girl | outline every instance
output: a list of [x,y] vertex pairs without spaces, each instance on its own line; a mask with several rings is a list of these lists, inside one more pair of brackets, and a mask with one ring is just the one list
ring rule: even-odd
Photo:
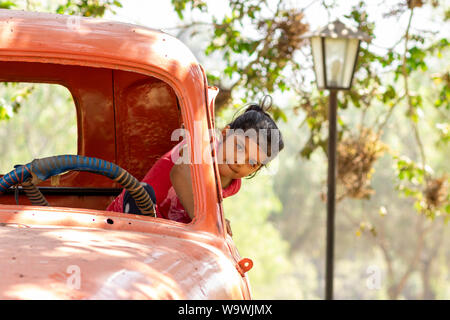
[[[272,118],[266,111],[270,108],[271,102],[267,103],[269,96],[265,96],[260,105],[254,104],[249,105],[243,113],[225,127],[221,133],[221,138],[217,145],[217,151],[218,167],[223,198],[234,195],[240,190],[242,177],[252,177],[285,147],[279,130]],[[163,218],[185,223],[189,223],[194,218],[194,201],[189,164],[183,163],[178,164],[177,157],[182,157],[187,150],[187,143],[183,140],[156,162],[143,179],[142,183],[155,204],[157,216]],[[141,213],[136,204],[128,192],[124,190],[105,210],[138,214]],[[228,233],[232,235],[228,220],[226,220]]]

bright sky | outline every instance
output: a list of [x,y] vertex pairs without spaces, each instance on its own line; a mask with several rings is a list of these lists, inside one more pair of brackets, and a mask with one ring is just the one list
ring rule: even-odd
[[[108,19],[137,24],[157,29],[161,29],[176,36],[176,30],[170,28],[188,23],[189,19],[208,21],[210,16],[199,14],[192,16],[189,12],[185,13],[186,21],[180,21],[171,4],[171,0],[121,0],[123,7],[116,10],[118,14],[114,15],[107,13],[104,17]],[[408,14],[404,14],[398,19],[394,17],[386,18],[382,15],[399,3],[407,0],[365,0],[370,20],[376,22],[375,37],[372,41],[372,49],[384,52],[384,48],[392,47],[404,34],[408,21]],[[343,15],[350,13],[352,5],[358,4],[359,0],[338,1],[340,7],[331,12],[329,16],[327,11],[322,6],[320,1],[308,0],[284,0],[287,8],[305,7],[305,2],[308,6],[305,12],[306,21],[310,24],[310,29],[315,30],[338,18],[348,24]],[[438,32],[440,36],[450,38],[450,26],[445,28],[441,25],[442,17],[437,17],[435,22],[429,18],[434,17],[429,7],[415,8],[413,23],[411,27],[414,30],[427,30]],[[207,36],[191,38],[186,34],[181,40],[192,50],[197,58],[210,72],[219,68],[223,68],[223,63],[218,55],[213,58],[206,59],[202,51],[207,40]],[[229,12],[227,1],[208,0],[209,12],[220,18]],[[268,0],[272,11],[276,9],[277,0]],[[290,98],[283,94],[283,100]],[[399,44],[398,49],[402,50],[403,46]],[[314,75],[311,69],[311,78]],[[245,31],[252,29],[248,27]]]
[[[170,28],[180,24],[177,14],[174,11],[170,0],[151,0],[147,1],[137,0],[122,0],[123,8],[116,10],[118,15],[107,14],[105,18],[126,22],[138,24],[158,29]],[[374,39],[374,44],[388,48],[400,38],[406,27],[408,16],[404,15],[398,20],[395,18],[385,18],[381,15],[389,8],[395,7],[399,0],[395,1],[377,0],[365,0],[371,18],[376,22],[376,39]],[[285,0],[287,7],[304,7],[304,3],[313,3],[306,11],[306,20],[310,23],[312,31],[338,18],[345,22],[343,16],[349,12],[351,7],[359,2],[359,0],[343,1],[339,1],[339,8],[328,17],[327,11],[321,6],[320,1],[290,0]],[[432,16],[430,10],[427,6],[422,8],[416,8],[412,27],[418,29],[424,29],[438,31],[449,38],[450,32],[450,28],[444,28],[436,22],[430,21],[428,17]],[[208,1],[210,11],[217,16],[219,16],[227,12],[228,6],[226,1]],[[268,1],[274,8],[277,1],[273,0]],[[189,18],[189,12],[185,16]]]

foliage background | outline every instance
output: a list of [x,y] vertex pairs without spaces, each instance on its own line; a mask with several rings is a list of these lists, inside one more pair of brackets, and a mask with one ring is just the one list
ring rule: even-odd
[[[274,96],[272,113],[282,131],[286,146],[269,170],[260,172],[255,178],[245,181],[240,193],[224,201],[226,216],[231,220],[235,242],[242,256],[252,258],[255,266],[249,273],[255,299],[321,299],[324,295],[325,222],[327,114],[328,93],[315,90],[310,48],[297,37],[307,31],[338,18],[369,33],[374,38],[370,44],[363,44],[352,91],[339,93],[338,203],[336,209],[335,297],[339,299],[450,299],[448,222],[450,212],[448,188],[449,178],[450,109],[448,32],[449,4],[444,1],[309,1],[273,1],[255,0],[220,2],[195,0],[150,1],[145,3],[136,0],[108,1],[0,1],[0,7],[102,17],[160,28],[178,37],[190,47],[209,73],[209,82],[221,88],[216,113],[218,127],[223,127],[244,103],[259,100],[265,93]],[[11,85],[0,87],[0,168],[27,161],[35,155],[76,152],[76,123],[59,121],[73,110],[73,105],[63,88],[51,89],[47,86]],[[13,134],[18,127],[31,125],[36,131],[29,136]],[[38,113],[32,106],[45,103],[50,107]],[[66,138],[39,145],[49,137],[62,137]],[[48,122],[62,124],[47,129]]]

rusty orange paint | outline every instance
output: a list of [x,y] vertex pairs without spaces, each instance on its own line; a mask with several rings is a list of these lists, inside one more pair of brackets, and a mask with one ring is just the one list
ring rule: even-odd
[[[231,238],[226,235],[217,166],[210,163],[191,164],[196,218],[189,225],[162,219],[104,211],[113,196],[47,196],[52,207],[31,206],[26,198],[20,197],[20,205],[16,205],[12,195],[0,197],[0,299],[251,299],[246,265],[238,265],[242,260]],[[194,122],[205,132],[214,127],[214,100],[218,90],[208,86],[204,71],[188,48],[176,38],[162,32],[135,25],[80,17],[75,29],[71,16],[8,10],[0,10],[0,81],[57,83],[66,86],[73,96],[77,110],[78,136],[78,154],[99,158],[116,163],[141,180],[154,162],[178,142],[170,139],[171,132],[183,124],[189,132],[194,132]],[[107,178],[84,172],[71,172],[61,177],[60,187],[91,187],[112,188],[119,187]],[[197,139],[202,151],[213,153],[209,143],[191,134],[190,143]],[[45,181],[39,186],[50,186],[50,181]]]

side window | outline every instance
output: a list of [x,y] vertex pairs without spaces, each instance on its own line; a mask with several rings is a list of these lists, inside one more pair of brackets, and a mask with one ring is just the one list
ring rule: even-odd
[[0,174],[4,174],[12,170],[16,164],[26,164],[34,159],[63,154],[77,154],[77,123],[76,108],[71,93],[66,87],[56,84],[32,83],[0,82]]

